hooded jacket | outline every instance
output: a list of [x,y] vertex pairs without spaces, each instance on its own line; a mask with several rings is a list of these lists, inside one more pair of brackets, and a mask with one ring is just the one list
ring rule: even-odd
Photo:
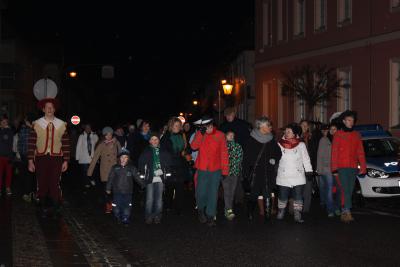
[[115,195],[115,193],[120,194],[132,194],[133,190],[133,181],[137,182],[143,188],[143,182],[140,178],[137,169],[133,165],[129,165],[123,166],[119,164],[115,164],[111,169],[106,187],[106,191],[112,191]]
[[208,134],[208,133],[203,134],[199,131],[197,131],[194,139],[190,146],[194,150],[198,150],[198,155],[195,164],[195,168],[202,171],[207,171],[214,172],[221,169],[222,175],[229,175],[229,159],[225,135],[220,131],[214,128],[212,133]]

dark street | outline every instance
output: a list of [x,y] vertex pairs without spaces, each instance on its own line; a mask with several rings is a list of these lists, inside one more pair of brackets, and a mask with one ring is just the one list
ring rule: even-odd
[[14,266],[25,266],[34,262],[39,266],[91,265],[130,266],[395,266],[397,262],[397,239],[400,235],[396,228],[400,220],[400,200],[370,201],[365,208],[354,209],[355,222],[349,225],[342,224],[338,218],[328,219],[319,207],[318,199],[314,199],[311,214],[305,216],[306,223],[302,225],[295,224],[289,213],[283,221],[274,220],[266,225],[260,217],[249,223],[242,207],[238,205],[239,215],[233,222],[228,222],[223,216],[223,210],[219,209],[216,228],[210,228],[199,223],[193,207],[193,198],[190,190],[185,193],[185,206],[182,216],[166,213],[161,225],[145,225],[140,199],[134,204],[133,221],[129,226],[117,224],[112,215],[104,215],[101,190],[91,189],[84,193],[79,184],[79,179],[70,173],[64,180],[65,201],[62,219],[43,219],[36,213],[36,209],[32,204],[24,203],[15,196],[1,199],[2,243],[6,250],[2,249],[0,261],[8,266],[13,262]]

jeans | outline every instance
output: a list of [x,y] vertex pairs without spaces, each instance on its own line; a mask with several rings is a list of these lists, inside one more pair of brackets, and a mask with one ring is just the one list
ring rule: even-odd
[[113,196],[113,202],[112,204],[113,208],[113,212],[115,216],[118,220],[128,220],[130,216],[131,212],[132,204],[132,194],[126,194],[114,193]]
[[11,187],[12,173],[12,165],[10,159],[7,157],[0,157],[0,191],[2,187],[3,175],[5,172],[5,184],[6,188],[10,188]]
[[297,211],[302,211],[303,209],[303,197],[304,185],[300,185],[296,186],[292,187],[294,188],[283,186],[279,186],[279,190],[278,207],[280,209],[282,209],[286,208],[288,200],[290,193],[294,200],[293,205],[294,210]]
[[313,181],[309,181],[308,178],[305,185],[304,184],[303,192],[303,196],[304,204],[303,211],[305,212],[309,212],[310,210],[311,203],[312,199]]
[[329,213],[333,213],[340,206],[336,206],[333,197],[333,191],[334,179],[333,175],[329,173],[329,174],[320,175],[319,180],[320,198],[322,203],[326,205],[327,211]]
[[224,192],[224,196],[225,210],[232,209],[233,207],[233,203],[236,189],[238,178],[237,176],[227,176],[226,178],[222,180],[222,184]]
[[93,179],[92,177],[87,176],[87,172],[90,165],[91,164],[80,164],[81,166],[82,172],[82,176],[84,185],[90,185],[90,184]]
[[161,219],[162,213],[163,204],[162,199],[164,187],[164,185],[161,181],[156,183],[152,183],[147,185],[146,188],[146,193],[145,214],[145,218],[148,219],[158,218]]
[[339,195],[341,200],[342,212],[347,212],[351,210],[352,206],[352,196],[355,184],[357,172],[358,172],[358,169],[354,168],[340,168],[342,169],[338,169],[338,177],[336,180],[338,184],[339,191]]
[[212,218],[216,215],[217,201],[217,195],[221,178],[221,171],[213,171],[215,172],[198,170],[198,180],[196,188],[196,201],[199,211],[205,211],[206,217]]

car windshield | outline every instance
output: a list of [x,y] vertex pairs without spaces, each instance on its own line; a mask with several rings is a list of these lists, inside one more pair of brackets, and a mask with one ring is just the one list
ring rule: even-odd
[[394,138],[386,138],[384,139],[375,139],[363,140],[363,142],[365,153],[367,157],[375,157],[394,156],[398,156],[399,152],[399,149],[400,141]]

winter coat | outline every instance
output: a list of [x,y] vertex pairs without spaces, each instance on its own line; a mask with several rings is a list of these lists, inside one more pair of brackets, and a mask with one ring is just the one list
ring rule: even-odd
[[97,134],[93,133],[94,132],[90,133],[90,143],[92,144],[91,149],[91,155],[89,155],[87,147],[87,138],[88,134],[85,132],[79,136],[76,148],[75,154],[75,158],[79,163],[80,164],[90,164],[91,161],[94,156],[95,146],[98,142],[98,138]]
[[102,182],[107,182],[108,178],[111,168],[117,163],[117,156],[121,148],[119,142],[114,138],[113,141],[107,144],[104,141],[99,144],[96,149],[92,160],[89,166],[87,174],[88,176],[92,176],[95,167],[98,160],[100,159],[100,177]]
[[236,118],[231,122],[226,121],[220,126],[220,130],[225,133],[229,131],[231,131],[235,133],[235,141],[236,141],[243,147],[246,143],[250,136],[250,133],[251,125],[247,122],[243,120]]
[[12,158],[14,154],[13,153],[13,145],[14,137],[13,130],[9,127],[5,128],[0,128],[0,157],[3,157]]
[[327,137],[322,137],[319,142],[317,157],[317,170],[316,168],[317,173],[323,175],[332,173],[331,172],[331,144],[332,146],[330,139]]
[[360,173],[366,173],[366,163],[365,154],[360,134],[358,132],[354,131],[347,132],[342,130],[340,130],[335,133],[332,144],[331,161],[331,168],[332,172],[334,172],[341,168],[358,168],[358,165],[360,165]]
[[139,131],[137,131],[134,135],[132,144],[129,145],[133,147],[133,151],[129,151],[131,152],[131,158],[135,166],[136,165],[137,167],[138,163],[138,160],[141,154],[144,150],[149,144],[149,140],[146,140],[142,133]]
[[312,167],[306,146],[304,142],[300,142],[296,147],[290,149],[282,147],[281,144],[278,144],[282,152],[282,158],[280,159],[276,184],[280,186],[292,187],[306,184],[305,172],[312,172]]
[[277,167],[281,157],[281,151],[276,141],[273,139],[265,143],[265,147],[263,152],[258,162],[254,173],[254,177],[250,177],[252,173],[256,163],[257,158],[264,144],[258,141],[254,137],[250,137],[244,147],[243,168],[244,179],[249,183],[250,188],[245,188],[245,190],[258,191],[263,191],[267,185],[268,190],[272,191],[276,185],[276,173]]
[[[139,171],[143,179],[145,184],[151,184],[153,181],[154,174],[153,163],[153,149],[149,146],[144,149],[144,150],[140,156],[139,159],[138,165]],[[166,151],[160,148],[160,159],[161,169],[163,172],[163,176],[162,174],[161,179],[162,179],[164,183],[170,176],[171,157],[169,153]]]
[[211,134],[206,133],[203,135],[199,130],[196,134],[191,146],[193,150],[198,150],[198,155],[195,164],[195,168],[199,170],[214,172],[221,169],[222,175],[229,175],[229,160],[225,135],[221,131],[217,131],[215,127]]
[[137,169],[132,165],[122,166],[119,164],[115,164],[111,169],[109,174],[108,181],[106,187],[106,191],[112,191],[115,195],[115,193],[122,194],[133,194],[133,180],[143,188],[144,187],[143,182],[140,178]]

